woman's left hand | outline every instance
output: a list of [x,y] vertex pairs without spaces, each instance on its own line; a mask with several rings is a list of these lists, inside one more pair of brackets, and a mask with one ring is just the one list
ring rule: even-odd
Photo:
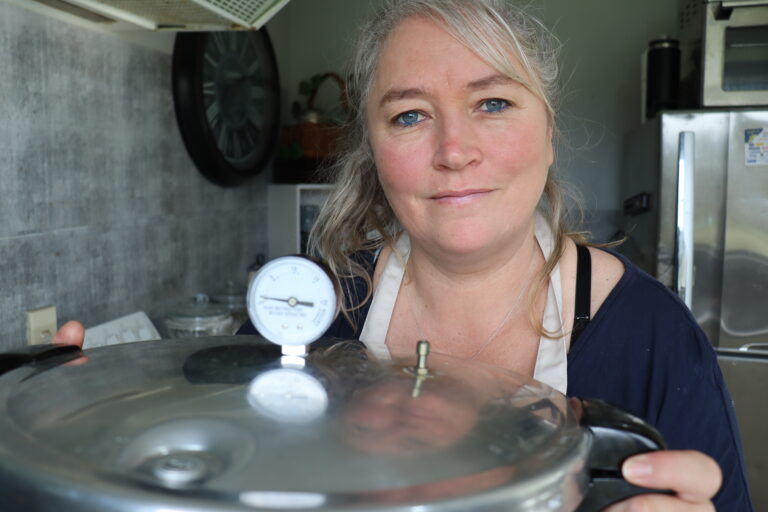
[[82,348],[85,336],[85,327],[80,321],[69,321],[64,324],[57,332],[52,339],[52,343],[56,344],[71,345],[76,345]]
[[721,470],[714,460],[701,452],[693,451],[658,451],[631,457],[624,462],[622,469],[624,478],[635,485],[659,489],[669,489],[675,492],[675,496],[656,494],[640,495],[616,504],[606,509],[606,512],[649,512],[660,511],[671,512],[678,511],[682,512],[711,511],[715,510],[711,500],[720,487],[722,480]]

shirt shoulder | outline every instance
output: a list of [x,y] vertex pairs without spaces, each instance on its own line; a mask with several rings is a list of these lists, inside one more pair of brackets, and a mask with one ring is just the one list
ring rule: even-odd
[[[624,271],[619,280],[607,296],[580,338],[572,348],[568,357],[576,362],[581,356],[583,351],[589,351],[595,345],[614,345],[621,348],[621,353],[652,350],[685,355],[703,363],[711,364],[714,353],[709,342],[690,311],[674,293],[660,282],[641,270],[620,254],[610,251],[624,266]],[[668,342],[671,336],[678,336],[679,341],[675,343]],[[631,346],[627,346],[626,340],[632,340]]]
[[641,418],[659,430],[671,449],[695,449],[712,456],[722,467],[724,478],[723,486],[715,501],[720,504],[728,504],[727,510],[752,511],[747,488],[741,442],[732,401],[718,364],[715,350],[685,304],[667,287],[635,266],[621,255],[615,254],[625,264],[625,272],[570,351],[568,357],[568,395],[586,398],[600,398]]
[[[648,402],[655,396],[673,389],[684,394],[705,382],[710,386],[719,386],[722,380],[713,348],[689,310],[675,294],[661,283],[638,268],[621,255],[615,255],[625,264],[625,272],[568,353],[569,379],[569,392],[590,393],[609,393],[632,405],[630,412],[644,415],[644,419],[654,421],[653,414],[655,404]],[[613,391],[609,392],[597,381],[610,381]]]

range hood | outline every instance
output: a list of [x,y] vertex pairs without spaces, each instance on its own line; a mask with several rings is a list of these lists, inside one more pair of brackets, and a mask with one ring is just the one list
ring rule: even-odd
[[112,24],[157,31],[213,31],[236,30],[255,30],[260,28],[290,0],[26,0],[37,4],[40,9],[57,11],[68,16],[74,16],[91,23],[99,24],[103,26]]

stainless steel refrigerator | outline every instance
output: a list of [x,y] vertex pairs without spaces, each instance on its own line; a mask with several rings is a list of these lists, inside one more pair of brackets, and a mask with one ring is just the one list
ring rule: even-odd
[[744,441],[748,475],[756,511],[768,508],[768,439],[763,430],[768,423],[768,110],[709,111],[663,113],[625,136],[621,172],[621,196],[624,202],[621,229],[628,238],[620,250],[638,265],[674,290],[687,304],[717,350],[722,368],[733,397]]

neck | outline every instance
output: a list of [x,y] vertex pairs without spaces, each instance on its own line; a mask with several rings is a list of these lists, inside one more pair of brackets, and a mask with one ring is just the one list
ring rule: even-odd
[[488,260],[482,265],[464,266],[460,267],[445,265],[443,260],[432,259],[428,253],[419,250],[418,244],[412,247],[404,284],[406,307],[410,312],[414,333],[436,343],[435,347],[438,351],[470,359],[477,357],[492,344],[499,334],[514,325],[516,334],[522,337],[529,324],[525,316],[527,294],[538,270],[543,262],[543,256],[531,229],[501,257]]

